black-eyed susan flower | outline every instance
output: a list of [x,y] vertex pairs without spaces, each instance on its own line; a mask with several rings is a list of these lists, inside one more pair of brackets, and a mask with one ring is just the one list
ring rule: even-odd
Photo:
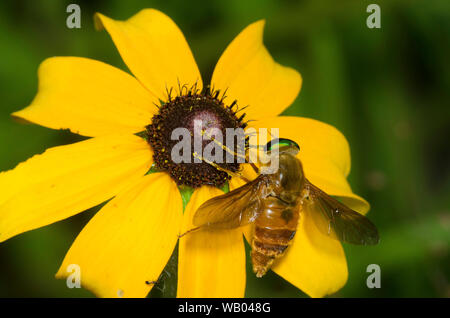
[[[215,92],[226,92],[226,96],[213,93],[207,94],[194,58],[182,33],[170,18],[157,10],[145,9],[126,21],[117,21],[100,14],[95,17],[96,25],[107,30],[134,77],[116,68],[98,61],[74,57],[54,57],[43,62],[39,70],[39,91],[31,105],[12,115],[43,126],[55,129],[65,129],[92,138],[74,144],[52,148],[20,164],[15,169],[0,173],[0,242],[21,233],[56,222],[108,201],[83,229],[68,252],[56,276],[62,278],[70,274],[66,270],[71,263],[80,266],[82,285],[101,297],[145,297],[164,268],[177,243],[179,235],[192,227],[192,217],[199,204],[223,192],[218,189],[227,179],[226,173],[204,162],[190,166],[171,162],[169,128],[180,126],[192,130],[192,121],[197,118],[212,120],[220,129],[246,127],[278,127],[280,136],[294,140],[301,146],[300,157],[309,180],[328,193],[338,197],[351,208],[363,213],[369,209],[368,203],[352,192],[346,179],[350,169],[350,157],[348,144],[344,136],[331,126],[311,119],[295,117],[277,117],[297,97],[302,81],[298,72],[275,62],[262,43],[264,21],[251,24],[236,37],[222,55],[213,73],[211,84]],[[179,244],[178,297],[244,297],[246,276],[243,229],[215,232],[201,231],[185,236]],[[311,296],[318,297],[335,292],[345,284],[347,277],[346,259],[340,243],[321,234],[302,217],[293,243],[284,257],[277,261],[271,269]],[[195,190],[183,214],[183,204],[177,185],[193,186]],[[232,107],[246,104],[245,118]],[[243,183],[234,177],[229,183],[232,189]],[[159,172],[148,174],[153,164]],[[177,97],[170,94],[178,89]],[[228,167],[237,171],[240,166]]]

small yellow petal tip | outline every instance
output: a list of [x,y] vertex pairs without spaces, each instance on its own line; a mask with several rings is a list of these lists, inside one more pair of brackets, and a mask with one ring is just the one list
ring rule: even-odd
[[102,20],[105,16],[103,14],[96,12],[98,13],[95,13],[93,18],[94,20],[94,26],[97,31],[101,31],[105,28],[104,27]]
[[21,111],[17,111],[10,114],[11,118],[16,122],[22,124],[32,124],[31,122],[21,117]]
[[266,19],[262,19],[258,20],[254,23],[259,24],[260,24],[264,27],[266,23]]
[[258,20],[249,25],[248,28],[255,28],[257,32],[261,32],[261,36],[262,36],[266,24],[266,20],[265,19],[262,19]]

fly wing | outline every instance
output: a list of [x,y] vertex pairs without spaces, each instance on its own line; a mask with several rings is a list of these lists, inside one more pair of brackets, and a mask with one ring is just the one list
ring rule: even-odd
[[266,186],[265,178],[262,175],[254,180],[230,192],[213,198],[203,203],[196,212],[193,219],[193,225],[197,227],[207,227],[215,229],[230,229],[244,226],[254,221],[260,213],[261,202],[260,197]]
[[344,205],[321,190],[306,180],[305,189],[309,191],[309,197],[304,204],[304,208],[314,220],[316,225],[321,232],[340,241],[353,244],[364,245],[373,245],[379,243],[379,235],[376,227],[368,218]]

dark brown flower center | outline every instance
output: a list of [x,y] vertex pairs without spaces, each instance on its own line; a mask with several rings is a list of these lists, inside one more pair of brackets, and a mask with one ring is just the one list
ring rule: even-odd
[[[225,137],[230,128],[234,129],[247,127],[243,120],[245,113],[237,118],[236,101],[227,107],[223,102],[223,97],[219,99],[219,91],[212,93],[207,89],[202,93],[198,93],[194,90],[189,90],[184,94],[173,98],[169,97],[169,101],[161,105],[157,114],[153,116],[151,124],[147,126],[147,139],[153,150],[153,157],[156,168],[167,172],[180,185],[185,185],[193,187],[198,187],[205,185],[223,186],[230,176],[224,170],[235,172],[239,169],[238,153],[242,153],[242,140],[235,140],[232,147],[225,146]],[[182,140],[189,143],[188,154],[184,156],[185,161],[174,160],[174,152],[177,156],[180,139],[173,134],[181,128],[188,133],[188,140]],[[212,162],[203,157],[203,152],[199,153],[196,144],[201,145],[201,149],[206,149],[210,143],[215,143],[212,153],[217,160]],[[211,131],[221,132],[224,139],[220,141],[210,134]],[[231,155],[234,160],[229,160]],[[199,136],[203,138],[195,140]]]

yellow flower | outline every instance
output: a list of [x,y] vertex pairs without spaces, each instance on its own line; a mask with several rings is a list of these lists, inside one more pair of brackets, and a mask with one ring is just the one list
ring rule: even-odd
[[[145,297],[153,286],[145,281],[153,281],[158,278],[177,243],[179,234],[192,227],[192,217],[198,205],[222,192],[215,187],[203,186],[196,189],[183,214],[181,196],[172,175],[164,172],[146,174],[153,163],[153,150],[145,140],[135,135],[145,130],[159,110],[155,105],[168,101],[167,91],[180,85],[203,87],[200,73],[184,36],[171,19],[157,10],[145,9],[126,21],[117,21],[100,14],[96,15],[96,25],[108,31],[126,64],[135,77],[102,62],[76,57],[54,57],[43,62],[39,70],[39,91],[31,105],[12,115],[43,126],[55,129],[68,129],[75,133],[93,138],[74,144],[52,148],[20,164],[14,169],[0,174],[0,242],[16,235],[66,218],[109,200],[79,234],[66,256],[56,276],[62,278],[68,276],[67,268],[71,263],[81,266],[81,284],[101,297]],[[254,120],[249,127],[280,127],[280,136],[294,140],[302,147],[299,155],[309,180],[331,195],[337,196],[350,207],[362,213],[369,209],[368,202],[352,193],[346,178],[350,170],[349,148],[345,137],[333,127],[311,119],[277,116],[292,103],[300,90],[301,78],[297,71],[277,64],[262,43],[264,20],[250,25],[235,38],[222,55],[213,73],[211,86],[227,94],[226,102],[237,100],[240,105],[248,105],[246,118]],[[242,229],[213,233],[202,231],[190,234],[180,240],[179,252],[178,297],[243,297],[245,288],[245,253]],[[345,284],[347,277],[347,264],[341,244],[319,233],[302,217],[295,239],[285,256],[275,263],[272,270],[311,296],[318,297],[335,292]],[[230,184],[231,190],[243,183],[233,178]]]

